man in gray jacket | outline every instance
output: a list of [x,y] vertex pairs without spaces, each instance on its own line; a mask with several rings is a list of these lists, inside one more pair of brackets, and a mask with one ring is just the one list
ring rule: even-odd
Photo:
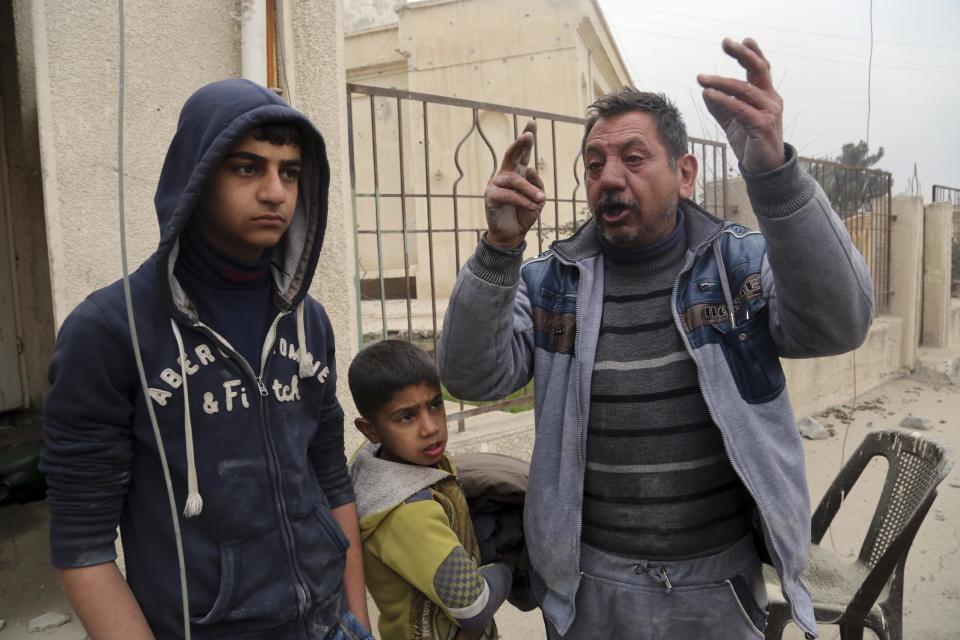
[[500,398],[535,378],[537,432],[525,509],[525,528],[535,590],[551,638],[761,638],[767,601],[760,568],[762,556],[776,568],[795,621],[810,639],[817,633],[810,597],[800,579],[809,554],[810,518],[803,454],[778,357],[811,357],[843,353],[862,344],[873,316],[873,294],[868,268],[818,184],[798,166],[796,150],[782,141],[782,100],[771,83],[770,66],[754,40],[726,41],[722,48],[747,70],[747,80],[699,75],[707,107],[724,129],[745,178],[761,232],[719,220],[690,201],[697,178],[697,159],[688,153],[685,126],[675,107],[664,97],[627,88],[599,99],[588,111],[583,149],[590,220],[577,233],[521,267],[524,239],[546,200],[540,179],[527,163],[535,132],[530,125],[510,148],[485,194],[489,229],[459,276],[446,316],[438,355],[441,377],[454,395],[475,400]]

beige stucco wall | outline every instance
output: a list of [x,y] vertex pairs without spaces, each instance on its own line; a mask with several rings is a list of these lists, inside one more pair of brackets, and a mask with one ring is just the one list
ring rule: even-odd
[[952,205],[948,203],[927,204],[924,215],[924,238],[922,336],[922,344],[927,347],[948,347],[949,318],[951,301],[950,297],[952,221],[953,212]]
[[947,338],[947,347],[953,349],[960,347],[960,299],[951,297],[948,315]]
[[891,203],[891,228],[890,267],[891,289],[889,314],[902,319],[901,359],[904,366],[911,369],[915,366],[920,338],[920,318],[922,302],[923,249],[924,241],[924,209],[921,197],[897,196]]
[[[55,318],[57,326],[90,291],[115,281],[122,273],[118,223],[117,164],[118,19],[116,2],[101,0],[95,2],[35,0],[31,6],[41,156]],[[157,3],[146,0],[126,1],[125,204],[129,262],[133,269],[155,249],[159,236],[152,199],[166,147],[174,132],[181,104],[196,88],[212,80],[239,75],[240,45],[236,3],[231,0],[197,3],[182,1]]]
[[[118,222],[117,163],[118,19],[116,2],[105,0],[87,1],[17,0],[16,10],[30,19],[18,24],[18,40],[30,45],[28,74],[35,81],[36,109],[55,326],[90,292],[121,277]],[[132,270],[155,250],[159,236],[153,202],[157,178],[183,102],[198,87],[213,80],[240,76],[240,3],[236,0],[214,0],[207,2],[128,0],[125,4],[126,41],[125,84],[125,203],[129,263]],[[346,128],[341,8],[336,0],[286,4],[284,50],[294,106],[308,114],[325,136],[332,169],[330,216],[325,244],[313,291],[328,308],[338,339],[339,363],[344,370],[355,352],[357,340],[353,286],[352,234],[346,194]],[[346,384],[340,384],[341,398],[347,400]]]

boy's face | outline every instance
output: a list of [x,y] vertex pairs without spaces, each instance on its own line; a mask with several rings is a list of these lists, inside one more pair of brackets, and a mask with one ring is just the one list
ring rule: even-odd
[[206,240],[229,256],[245,262],[253,262],[260,258],[264,250],[277,244],[290,225],[296,209],[301,161],[300,148],[295,145],[276,145],[256,139],[248,133],[225,157],[207,183],[195,216],[196,224]]
[[424,466],[432,466],[439,462],[445,450],[447,441],[447,428],[444,404],[440,389],[432,385],[423,383],[407,386],[396,393],[378,412],[373,422],[362,417],[356,420],[356,427],[373,443],[382,443],[381,455],[385,459]]

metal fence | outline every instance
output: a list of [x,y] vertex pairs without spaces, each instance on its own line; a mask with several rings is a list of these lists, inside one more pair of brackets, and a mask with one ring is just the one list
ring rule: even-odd
[[953,204],[953,240],[954,244],[960,243],[960,188],[956,188],[939,185],[934,185],[932,189],[932,202],[943,202]]
[[[460,267],[469,258],[486,227],[482,196],[487,180],[496,172],[503,152],[522,130],[527,119],[538,123],[531,163],[545,181],[546,204],[534,230],[528,236],[527,258],[541,253],[552,241],[571,235],[588,217],[580,149],[584,118],[449,97],[347,83],[350,178],[355,229],[357,309],[361,345],[387,337],[410,339],[434,354],[448,298]],[[726,217],[726,144],[691,138],[690,149],[702,165],[694,199],[721,217]],[[509,399],[469,408],[460,402],[460,410],[447,415],[448,422],[456,422],[462,432],[467,417],[533,402],[528,389]]]
[[951,297],[960,297],[960,189],[941,185],[934,185],[932,191],[932,202],[950,203],[953,207],[952,222],[952,243],[951,266]]
[[819,183],[848,230],[855,245],[865,258],[870,270],[873,281],[877,313],[883,312],[889,308],[890,290],[890,244],[892,175],[887,172],[811,158],[800,158],[801,163]]

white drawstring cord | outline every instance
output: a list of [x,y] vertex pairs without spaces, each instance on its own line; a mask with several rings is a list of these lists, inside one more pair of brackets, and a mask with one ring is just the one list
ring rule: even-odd
[[124,0],[118,0],[118,121],[117,159],[119,228],[123,289],[130,335],[142,393],[156,442],[169,504],[179,571],[183,636],[185,640],[191,640],[187,578],[180,525],[177,514],[168,463],[144,368],[136,326],[129,277],[125,228],[124,170],[124,152],[123,135],[125,91],[125,17]]
[[194,450],[194,443],[192,431],[192,424],[189,404],[188,383],[188,374],[186,364],[186,356],[181,334],[175,320],[171,317],[171,324],[178,348],[180,366],[181,370],[184,405],[184,431],[187,465],[187,487],[188,493],[183,513],[186,518],[192,518],[197,516],[202,512],[203,501],[198,489]]
[[728,277],[719,244],[720,240],[718,237],[713,244],[713,250],[723,293],[729,316],[731,328],[736,330],[735,305],[729,284]]
[[311,377],[314,370],[314,361],[313,357],[308,351],[306,347],[306,337],[304,315],[305,299],[299,305],[296,312],[297,336],[299,345],[298,350],[299,376],[301,379]]

